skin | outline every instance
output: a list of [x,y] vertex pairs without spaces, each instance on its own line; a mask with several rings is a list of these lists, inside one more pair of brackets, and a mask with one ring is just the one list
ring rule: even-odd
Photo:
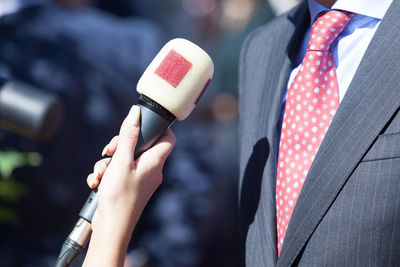
[[330,8],[336,1],[337,0],[317,0],[318,2],[325,6]]
[[[95,164],[93,173],[88,176],[87,183],[92,189],[97,187],[102,179],[98,194],[98,207],[92,222],[92,234],[87,254],[83,266],[107,267],[112,266],[123,266],[126,255],[126,251],[133,231],[143,210],[151,196],[162,182],[162,169],[166,159],[171,152],[176,142],[174,134],[169,129],[153,147],[141,155],[137,161],[133,160],[133,153],[136,145],[139,132],[138,122],[140,114],[136,113],[138,108],[134,106],[122,124],[119,136],[114,137],[104,149],[103,154],[114,157],[110,164],[110,158],[102,159]],[[330,9],[336,0],[316,0]]]
[[126,255],[127,246],[131,238],[132,233],[145,206],[153,193],[162,182],[162,169],[166,159],[171,152],[176,142],[174,134],[169,129],[150,150],[144,152],[135,162],[133,155],[139,133],[138,121],[139,121],[138,107],[134,106],[122,124],[119,136],[114,137],[106,147],[105,151],[108,156],[113,156],[112,162],[109,158],[100,160],[95,164],[93,173],[88,176],[87,181],[91,188],[96,188],[101,178],[101,184],[98,189],[98,207],[91,224],[93,231],[85,260],[83,266],[123,266]]

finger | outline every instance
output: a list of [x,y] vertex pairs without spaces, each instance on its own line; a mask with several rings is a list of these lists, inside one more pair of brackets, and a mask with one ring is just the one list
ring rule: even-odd
[[114,136],[116,137],[113,137],[109,144],[109,154],[107,155],[112,156],[114,154],[117,148],[119,139],[119,136]]
[[111,159],[112,158],[105,158],[107,159],[103,159],[97,162],[96,163],[94,167],[94,172],[88,175],[87,179],[87,183],[91,189],[92,189],[96,188],[99,184],[104,174]]
[[92,173],[90,174],[89,174],[87,178],[87,182],[88,186],[92,189],[96,188],[98,185],[98,180],[95,178],[96,174]]
[[105,155],[112,156],[115,152],[116,149],[118,145],[119,136],[114,136],[111,140],[104,148],[102,152],[102,156],[104,157]]
[[134,150],[136,145],[139,134],[140,109],[138,105],[136,105],[134,105],[125,119],[122,124],[119,135],[118,142],[114,157],[120,158],[117,160],[124,160],[133,161]]
[[96,162],[93,169],[94,169],[94,174],[97,174],[96,178],[101,179],[104,174],[111,159],[112,158],[105,158]]
[[159,138],[155,145],[150,148],[150,149],[143,154],[144,157],[152,159],[159,159],[158,165],[159,164],[164,164],[165,161],[172,151],[176,143],[176,138],[172,130],[168,129],[167,129],[164,135]]

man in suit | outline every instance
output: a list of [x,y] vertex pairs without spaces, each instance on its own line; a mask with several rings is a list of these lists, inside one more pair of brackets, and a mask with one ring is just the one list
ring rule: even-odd
[[[240,106],[240,216],[243,257],[246,266],[400,266],[400,114],[398,114],[400,102],[400,56],[399,50],[400,38],[398,34],[400,1],[382,1],[376,4],[372,1],[322,1],[308,0],[250,34],[242,49],[239,82]],[[337,78],[337,97],[340,102],[325,133],[321,134],[321,143],[317,148],[303,180],[287,225],[278,232],[277,226],[282,221],[277,216],[282,208],[278,201],[282,183],[279,176],[283,138],[281,133],[286,133],[285,119],[291,92],[303,69],[301,64],[313,36],[310,32],[314,22],[331,9],[345,11],[350,20],[328,49],[334,63],[332,77]],[[303,109],[299,108],[299,117],[304,115]],[[299,144],[306,141],[300,136]]]

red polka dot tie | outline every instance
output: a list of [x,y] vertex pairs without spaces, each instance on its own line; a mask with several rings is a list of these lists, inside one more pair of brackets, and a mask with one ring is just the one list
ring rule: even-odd
[[310,34],[308,48],[298,73],[288,90],[282,127],[280,141],[278,161],[276,191],[278,255],[281,249],[287,228],[297,199],[310,167],[339,104],[339,95],[334,61],[329,47],[350,21],[352,14],[334,10],[323,14],[313,24]]

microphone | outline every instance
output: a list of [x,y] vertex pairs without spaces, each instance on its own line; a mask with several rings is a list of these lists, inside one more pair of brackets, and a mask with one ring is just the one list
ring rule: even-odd
[[49,94],[25,83],[14,81],[10,81],[0,78],[0,127],[37,141],[47,141],[57,131],[61,123],[63,110],[61,105],[56,95]]
[[[212,78],[214,70],[214,66],[212,61],[208,54],[199,47],[188,40],[182,39],[173,39],[164,46],[150,64],[141,77],[137,85],[137,90],[140,95],[138,104],[141,110],[140,133],[134,154],[135,159],[152,146],[157,140],[170,126],[175,120],[184,120],[192,111],[200,99]],[[91,222],[97,207],[97,188],[91,192],[79,214],[79,218],[74,228],[63,244],[62,248],[57,260],[56,267],[62,267],[69,266],[71,263],[84,248],[91,234]]]

